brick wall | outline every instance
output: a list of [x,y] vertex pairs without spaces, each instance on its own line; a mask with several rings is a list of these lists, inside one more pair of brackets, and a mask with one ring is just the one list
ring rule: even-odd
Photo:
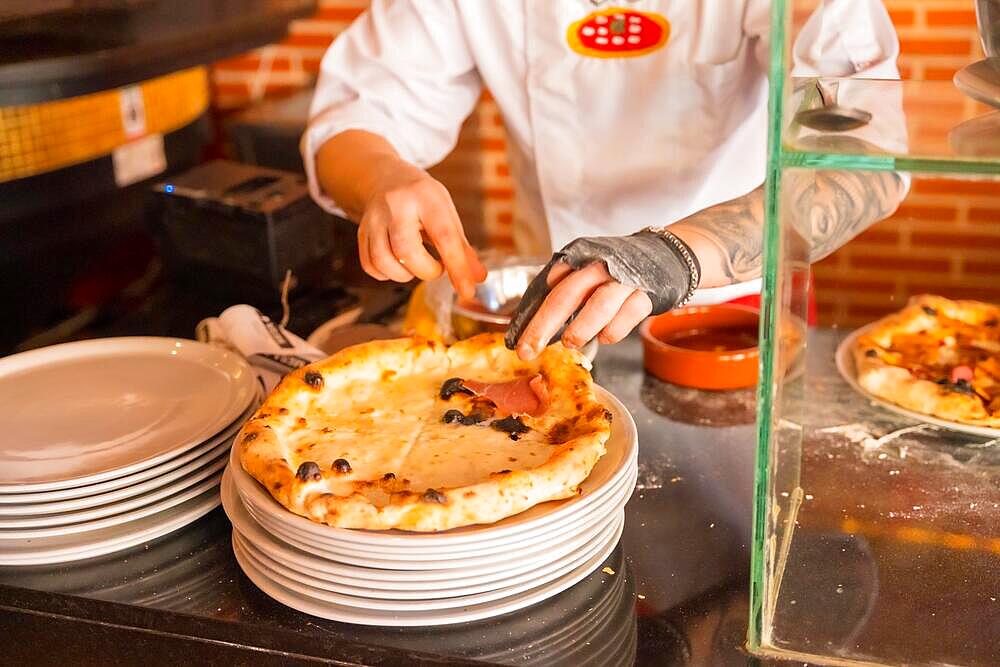
[[[1000,225],[990,223],[1000,222],[1000,183],[971,183],[939,179],[918,179],[898,215],[875,226],[816,267],[817,296],[823,322],[850,325],[865,322],[895,307],[910,294],[924,290],[1000,301],[1000,280],[996,280],[1000,266]],[[289,36],[282,42],[217,64],[213,69],[214,102],[222,112],[237,109],[262,98],[299,90],[313,81],[326,45],[364,9],[369,0],[321,0],[317,16],[293,23]],[[503,125],[495,103],[486,94],[462,131],[457,150],[432,172],[450,188],[471,236],[479,244],[510,247],[513,191],[505,158]],[[902,51],[899,65],[905,79],[947,82],[961,66],[981,57],[972,0],[884,0],[898,30]],[[907,99],[911,135],[933,149],[947,149],[947,135],[956,117],[975,117],[986,109],[956,95],[941,101],[931,83],[924,94],[916,94]]]

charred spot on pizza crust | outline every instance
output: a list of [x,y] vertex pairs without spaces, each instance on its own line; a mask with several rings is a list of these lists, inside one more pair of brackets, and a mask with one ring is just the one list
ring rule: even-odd
[[995,318],[990,318],[992,319],[989,319],[984,322],[984,326],[992,328],[997,326],[999,321]]
[[878,356],[878,354],[877,350],[870,348],[865,352],[865,356],[869,358],[874,358]]
[[278,413],[280,415],[286,415],[290,412],[287,408],[281,407],[283,408],[279,408]]
[[447,498],[445,494],[432,488],[428,488],[421,496],[421,501],[440,504],[447,504]]
[[931,306],[923,305],[922,308],[923,312],[929,316],[933,317],[937,315],[937,310]]
[[324,384],[323,376],[319,373],[315,371],[307,371],[304,375],[303,380],[308,386],[315,390],[319,390],[323,388]]
[[249,443],[255,440],[258,436],[257,432],[252,432],[245,435],[242,441],[245,444]]
[[509,416],[502,419],[494,420],[490,425],[493,429],[507,433],[511,440],[518,441],[521,435],[530,431],[530,428],[522,421],[520,417],[513,416]]
[[350,464],[345,458],[339,458],[334,460],[332,466],[332,470],[340,474],[347,474],[352,472],[352,468]]
[[557,423],[551,428],[547,434],[547,439],[550,444],[556,444],[564,442],[571,437],[575,424],[575,418],[567,418]]
[[310,481],[319,481],[322,477],[322,473],[318,464],[311,461],[301,463],[296,472],[296,478],[303,482]]
[[456,393],[462,393],[470,395],[475,393],[463,386],[461,378],[453,377],[448,379],[442,384],[439,395],[442,400],[448,400]]
[[392,472],[388,472],[383,475],[382,480],[385,481],[391,481],[396,479],[396,475]]
[[612,423],[613,421],[613,414],[610,410],[604,409],[604,417],[607,422]]

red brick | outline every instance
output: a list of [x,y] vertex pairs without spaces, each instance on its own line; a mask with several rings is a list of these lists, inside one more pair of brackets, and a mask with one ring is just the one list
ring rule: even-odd
[[501,211],[496,214],[496,220],[498,224],[503,225],[509,225],[513,224],[513,216],[512,212],[508,211]]
[[953,38],[900,38],[901,53],[907,55],[971,55],[973,41],[969,38]]
[[300,33],[289,35],[279,43],[288,46],[313,47],[327,47],[332,43],[334,36],[330,34],[311,34]]
[[875,319],[899,309],[895,302],[891,302],[884,305],[877,305],[853,303],[849,304],[847,311],[849,316],[867,319]]
[[1000,181],[992,180],[964,180],[942,179],[921,179],[914,180],[913,191],[920,194],[982,195],[989,195],[1000,196]]
[[954,26],[975,28],[976,24],[975,11],[971,9],[955,9],[951,10],[945,9],[928,9],[925,13],[927,24],[932,27],[937,27]]
[[856,279],[849,277],[841,277],[821,279],[817,276],[816,281],[816,289],[820,291],[835,291],[840,292],[847,290],[862,292],[872,292],[890,294],[895,291],[895,284],[887,281]]
[[971,261],[965,260],[963,268],[963,272],[969,274],[981,274],[991,276],[996,276],[1000,277],[1000,261]]
[[911,9],[899,8],[892,8],[888,10],[893,24],[895,27],[910,26],[915,22],[915,11]]
[[899,243],[900,237],[898,230],[894,229],[874,228],[864,232],[851,241],[853,247],[853,243],[865,243],[881,245],[890,244],[894,245]]
[[920,220],[945,221],[955,221],[957,210],[951,207],[946,207],[906,204],[902,204],[893,215],[891,219],[898,220],[904,218],[908,218]]
[[948,271],[950,264],[949,260],[939,259],[928,259],[891,255],[887,256],[879,255],[865,255],[861,256],[851,256],[850,265],[855,268],[894,271],[905,270],[922,272],[943,273]]
[[491,200],[511,200],[514,196],[514,192],[512,188],[485,188],[483,193],[486,199]]
[[249,90],[247,85],[243,83],[213,83],[212,86],[213,95],[223,95],[236,97],[249,95]]
[[358,7],[322,7],[312,18],[320,20],[333,21],[341,21],[350,22],[356,19],[365,9]]
[[926,66],[924,69],[924,80],[938,80],[951,81],[958,68],[952,67]]
[[1000,222],[1000,208],[996,209],[980,207],[971,207],[968,213],[968,221],[976,223],[996,224]]
[[974,299],[992,302],[1000,302],[1000,286],[994,287],[951,285],[936,283],[919,284],[915,283],[909,286],[909,294],[920,294],[924,293],[935,294],[948,298],[959,299]]
[[288,95],[297,92],[303,88],[303,86],[295,84],[282,84],[268,83],[265,87],[265,94],[269,97],[278,97]]
[[912,232],[911,237],[911,244],[915,247],[932,247],[942,249],[989,249],[1000,248],[1000,236],[993,236],[981,234],[965,234],[922,232]]
[[909,65],[900,63],[898,66],[898,70],[900,74],[900,78],[904,80],[911,79],[913,74],[913,68]]
[[510,173],[508,165],[503,163],[500,163],[495,166],[495,172],[497,176],[504,177],[509,177]]
[[302,66],[305,71],[311,73],[316,74],[319,72],[322,60],[321,58],[302,58]]
[[506,147],[505,140],[501,139],[484,138],[480,140],[480,148],[485,151],[504,151]]

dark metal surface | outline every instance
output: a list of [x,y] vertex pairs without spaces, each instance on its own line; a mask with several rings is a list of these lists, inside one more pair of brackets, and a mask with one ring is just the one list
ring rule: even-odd
[[290,20],[310,15],[316,8],[316,0],[222,0],[187,2],[172,0],[148,0],[144,2],[97,9],[67,10],[0,23],[0,106],[22,105],[55,100],[118,87],[233,55],[278,40],[284,35]]
[[[228,521],[220,510],[181,531],[142,548],[90,562],[38,568],[0,568],[0,630],[5,638],[5,658],[20,664],[179,664],[288,664],[309,663],[393,665],[464,664],[471,660],[500,664],[576,665],[743,665],[748,659],[741,649],[746,629],[746,590],[753,450],[752,397],[744,392],[713,395],[712,408],[681,423],[658,414],[677,390],[643,375],[639,340],[601,349],[594,370],[596,380],[621,399],[633,414],[640,434],[639,484],[628,506],[626,529],[620,546],[605,563],[615,574],[599,571],[559,596],[527,609],[488,621],[427,629],[381,629],[330,622],[290,610],[264,596],[240,572],[231,553]],[[712,412],[725,415],[725,426],[712,426]]]

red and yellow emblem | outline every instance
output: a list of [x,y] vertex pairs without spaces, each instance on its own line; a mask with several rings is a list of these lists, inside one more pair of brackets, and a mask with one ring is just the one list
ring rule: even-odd
[[567,40],[572,50],[586,56],[602,58],[617,58],[641,56],[662,48],[666,43],[670,34],[670,22],[659,14],[616,7],[606,9],[594,12],[569,26],[567,33]]

